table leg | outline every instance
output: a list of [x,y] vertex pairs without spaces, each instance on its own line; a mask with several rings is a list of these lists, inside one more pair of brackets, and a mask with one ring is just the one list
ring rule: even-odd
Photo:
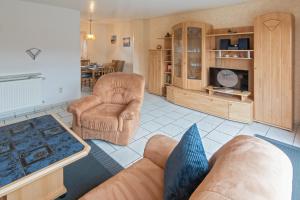
[[43,200],[53,200],[66,193],[67,191],[63,183],[63,168],[60,169],[37,180],[15,191],[10,193],[3,199],[0,198],[0,200],[32,200],[36,199]]

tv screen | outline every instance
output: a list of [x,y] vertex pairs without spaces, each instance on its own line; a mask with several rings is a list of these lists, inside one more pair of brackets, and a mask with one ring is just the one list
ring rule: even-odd
[[225,68],[221,68],[211,67],[209,71],[209,82],[211,86],[218,88],[227,88],[239,90],[244,91],[248,91],[249,89],[248,84],[249,80],[248,75],[248,71],[246,70],[240,70]]

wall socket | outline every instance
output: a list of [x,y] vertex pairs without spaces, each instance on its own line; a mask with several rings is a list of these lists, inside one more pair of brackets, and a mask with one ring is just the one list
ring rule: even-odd
[[63,87],[59,88],[59,93],[63,93],[63,88],[61,88]]

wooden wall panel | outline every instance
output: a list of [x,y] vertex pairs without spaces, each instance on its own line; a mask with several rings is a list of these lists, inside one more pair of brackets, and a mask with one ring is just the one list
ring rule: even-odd
[[289,129],[293,129],[293,43],[292,39],[293,31],[292,15],[285,13],[271,13],[256,18],[255,23],[255,68],[254,72],[255,108],[254,112],[255,120],[277,126],[282,128]]
[[149,50],[149,58],[148,77],[148,91],[151,93],[158,95],[163,95],[164,80],[163,77],[164,76],[163,71],[163,55],[161,50]]

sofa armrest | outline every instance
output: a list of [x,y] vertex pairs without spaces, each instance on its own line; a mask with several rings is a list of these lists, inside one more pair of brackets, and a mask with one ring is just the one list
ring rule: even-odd
[[120,115],[120,117],[124,120],[133,120],[135,115],[137,115],[139,113],[141,105],[141,101],[139,100],[134,100],[130,102],[125,109],[124,109]]
[[164,169],[165,167],[166,162],[169,156],[177,144],[178,142],[175,140],[169,137],[162,135],[156,135],[152,137],[151,137],[146,145],[144,152],[144,158],[147,158],[160,167]]
[[80,125],[80,117],[83,112],[87,110],[100,104],[101,104],[101,100],[99,97],[92,95],[91,96],[87,96],[80,99],[76,101],[75,101],[69,105],[67,111],[74,114],[75,115],[77,120],[76,119],[77,125]]

